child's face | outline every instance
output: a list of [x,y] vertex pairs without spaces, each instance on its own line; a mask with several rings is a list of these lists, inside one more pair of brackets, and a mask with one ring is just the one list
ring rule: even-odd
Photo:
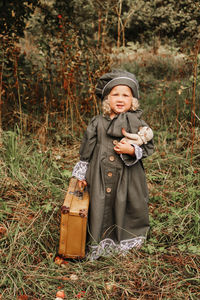
[[122,85],[117,85],[119,86],[115,86],[111,91],[108,96],[109,102],[110,102],[111,114],[110,116],[112,117],[116,114],[122,113],[127,111],[130,110],[132,103],[133,95],[131,90],[128,86]]

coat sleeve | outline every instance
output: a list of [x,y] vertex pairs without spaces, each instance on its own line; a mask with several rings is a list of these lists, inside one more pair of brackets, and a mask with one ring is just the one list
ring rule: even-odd
[[81,144],[80,151],[80,160],[89,162],[92,156],[94,149],[96,145],[97,139],[97,132],[98,116],[97,116],[93,118],[88,126],[86,131],[85,131],[83,139]]
[[72,175],[73,176],[80,180],[85,180],[85,176],[88,168],[89,163],[96,145],[97,137],[97,131],[98,117],[94,117],[91,121],[87,128],[87,129],[84,134],[79,153],[80,155],[80,161],[75,165],[73,170]]

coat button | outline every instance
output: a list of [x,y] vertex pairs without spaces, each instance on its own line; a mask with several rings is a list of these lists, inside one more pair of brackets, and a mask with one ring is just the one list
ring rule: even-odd
[[118,141],[117,140],[113,140],[113,144],[116,145],[118,144]]
[[107,193],[111,193],[111,188],[107,188],[106,191]]
[[112,177],[113,173],[112,175],[112,172],[109,172],[107,173],[108,177]]
[[115,157],[114,156],[110,156],[109,159],[109,160],[113,162],[115,159]]

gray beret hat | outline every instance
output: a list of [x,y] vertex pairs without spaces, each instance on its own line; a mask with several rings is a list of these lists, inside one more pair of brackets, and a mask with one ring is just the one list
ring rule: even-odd
[[117,86],[118,85],[125,85],[131,88],[134,97],[138,99],[139,97],[139,85],[137,80],[134,74],[124,70],[115,69],[109,73],[104,74],[99,80],[96,87],[96,92],[95,90],[96,95],[102,99],[107,95],[109,94],[113,87]]

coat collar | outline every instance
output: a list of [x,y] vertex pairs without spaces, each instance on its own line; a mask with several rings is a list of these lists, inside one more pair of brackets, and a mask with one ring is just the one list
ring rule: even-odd
[[137,111],[121,113],[117,115],[112,119],[109,118],[111,117],[104,117],[110,122],[106,131],[109,136],[122,138],[123,137],[122,132],[122,128],[129,132],[131,131],[131,124],[130,119],[140,119],[142,112],[141,110],[137,110]]

